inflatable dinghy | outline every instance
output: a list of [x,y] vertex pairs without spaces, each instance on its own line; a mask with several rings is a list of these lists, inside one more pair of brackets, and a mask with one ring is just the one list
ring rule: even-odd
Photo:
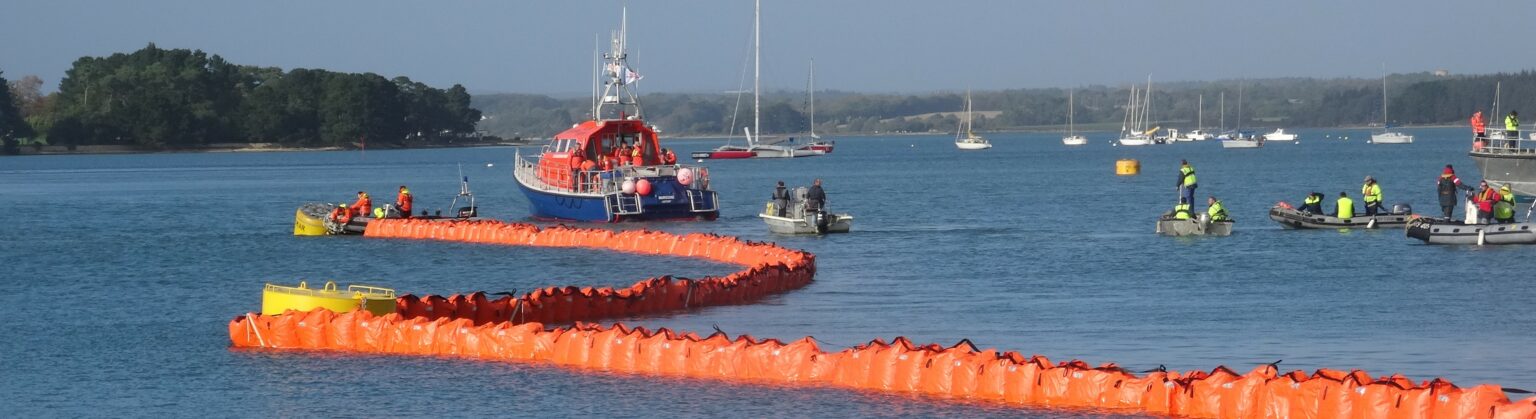
[[1414,217],[1411,213],[1411,208],[1403,204],[1395,205],[1391,213],[1379,213],[1373,216],[1358,215],[1352,218],[1344,219],[1328,215],[1300,211],[1282,202],[1271,208],[1268,216],[1286,229],[1335,229],[1358,228],[1399,228],[1407,224]]
[[1410,221],[1406,228],[1406,236],[1421,240],[1428,244],[1471,245],[1536,244],[1536,224],[1528,221],[1523,223],[1488,224],[1469,224],[1464,222],[1420,217]]

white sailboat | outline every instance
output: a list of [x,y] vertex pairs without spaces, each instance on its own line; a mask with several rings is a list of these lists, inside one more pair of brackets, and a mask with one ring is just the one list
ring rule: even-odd
[[1139,95],[1136,86],[1132,86],[1128,102],[1126,115],[1118,141],[1120,145],[1129,146],[1139,146],[1153,144],[1153,135],[1161,127],[1146,128],[1149,112],[1151,92],[1151,79],[1149,75],[1147,89]]
[[955,142],[956,147],[963,150],[978,150],[991,148],[992,146],[985,138],[974,133],[972,127],[972,103],[969,89],[966,96],[965,118],[962,122],[962,129],[957,131],[957,136]]
[[1239,86],[1237,122],[1234,131],[1224,134],[1218,137],[1221,141],[1223,148],[1259,148],[1263,146],[1265,138],[1253,136],[1250,132],[1241,131],[1243,87],[1241,83]]
[[1383,131],[1371,134],[1371,144],[1407,144],[1413,142],[1413,136],[1396,131],[1391,130],[1390,120],[1387,116],[1387,74],[1383,63],[1382,93],[1383,103]]
[[1088,140],[1084,137],[1075,133],[1075,118],[1074,95],[1073,91],[1069,89],[1069,129],[1067,137],[1062,138],[1062,142],[1064,145],[1073,146],[1085,145]]

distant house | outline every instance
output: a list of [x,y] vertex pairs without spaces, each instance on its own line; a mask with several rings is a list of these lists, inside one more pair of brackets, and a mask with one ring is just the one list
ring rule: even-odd
[[1438,69],[1433,71],[1433,75],[1437,77],[1448,77],[1450,74],[1448,70],[1442,69]]

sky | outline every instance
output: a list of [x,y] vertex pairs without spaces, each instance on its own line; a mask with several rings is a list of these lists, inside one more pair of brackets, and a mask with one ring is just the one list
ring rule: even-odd
[[[1180,81],[1281,77],[1380,77],[1383,64],[1391,73],[1445,69],[1454,74],[1504,72],[1536,68],[1536,1],[1526,0],[1180,0],[767,0],[762,7],[762,84],[771,89],[805,89],[810,59],[815,59],[817,89],[869,92],[918,92],[1126,84],[1143,80]],[[404,76],[438,87],[461,83],[474,93],[506,92],[584,95],[590,92],[594,36],[606,37],[619,26],[622,0],[406,1],[366,0],[140,0],[136,1],[6,0],[0,3],[0,69],[8,79],[37,74],[51,90],[76,58],[134,51],[152,42],[163,48],[200,49],[239,64],[376,73],[389,77]],[[727,91],[750,85],[751,0],[631,0],[628,9],[632,66],[645,77],[637,86],[641,93]]]

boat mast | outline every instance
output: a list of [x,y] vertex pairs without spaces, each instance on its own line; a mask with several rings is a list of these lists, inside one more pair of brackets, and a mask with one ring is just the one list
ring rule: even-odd
[[1493,113],[1489,119],[1485,120],[1485,127],[1489,125],[1488,121],[1492,120],[1500,115],[1499,106],[1500,108],[1501,81],[1496,82],[1496,87],[1494,101],[1492,107]]
[[1382,91],[1383,103],[1382,107],[1383,109],[1383,117],[1384,121],[1383,128],[1385,130],[1389,128],[1390,123],[1387,114],[1387,75],[1384,64],[1383,62],[1382,67],[1383,76],[1382,81],[1383,87]]
[[971,91],[968,87],[966,99],[966,124],[965,130],[968,138],[974,137],[972,119],[972,104]]
[[1239,137],[1240,135],[1241,126],[1242,118],[1242,103],[1244,86],[1240,81],[1239,90],[1238,102],[1237,111],[1237,120],[1235,123],[1235,130],[1239,131]]
[[590,111],[594,120],[600,119],[598,110],[599,102],[598,89],[601,67],[600,60],[601,56],[600,47],[600,34],[594,32],[594,51],[592,69],[592,89],[591,98],[592,102]]
[[[603,93],[594,110],[593,120],[609,119],[603,115],[603,106],[614,105],[619,108],[613,119],[624,118],[643,119],[641,108],[636,95],[630,85],[639,81],[640,76],[631,70],[627,62],[627,6],[622,14],[620,30],[612,34],[611,51],[602,58],[608,63],[604,65],[608,79],[604,84]],[[631,108],[633,113],[625,114],[625,108]]]
[[[760,120],[760,13],[760,0],[754,1],[754,106],[754,125],[753,127],[754,135],[761,137]],[[748,136],[749,145],[754,142],[752,137]]]
[[[1150,111],[1150,102],[1152,95],[1152,84],[1151,75],[1149,74],[1147,81],[1148,86],[1145,93],[1145,105],[1143,109],[1143,113],[1144,115],[1142,120],[1143,126],[1141,127],[1144,133],[1151,126],[1150,123],[1151,116]],[[1146,133],[1147,135],[1151,135],[1151,133]]]
[[1197,130],[1203,130],[1203,94],[1198,96],[1197,105]]
[[1220,118],[1220,130],[1225,131],[1225,106],[1224,101],[1225,93],[1226,92],[1222,91],[1219,96]]
[[810,72],[808,84],[809,98],[810,130],[810,135],[813,140],[820,138],[815,134],[815,110],[814,87],[814,58],[812,58],[810,62]]
[[1074,91],[1071,89],[1069,89],[1069,137],[1075,137],[1075,120],[1074,97]]

